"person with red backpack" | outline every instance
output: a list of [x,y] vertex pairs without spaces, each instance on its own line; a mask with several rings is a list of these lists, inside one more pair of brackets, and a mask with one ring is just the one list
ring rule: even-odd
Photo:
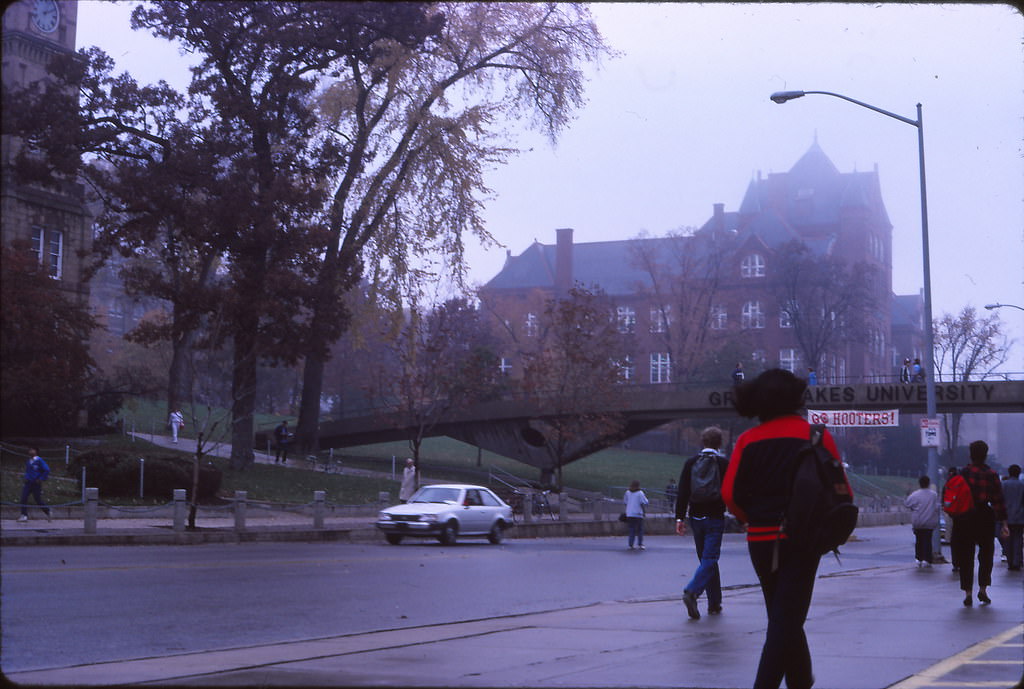
[[[972,592],[974,581],[974,554],[977,547],[978,573],[978,601],[985,605],[992,603],[986,589],[991,585],[996,527],[1000,526],[1004,538],[1008,535],[1006,507],[998,474],[986,465],[988,446],[983,440],[971,442],[969,448],[971,463],[962,469],[958,478],[962,478],[969,488],[972,506],[958,515],[953,515],[955,536],[951,545],[954,564],[959,568],[960,588],[965,594],[963,605],[969,607],[973,605]],[[953,478],[944,492],[944,509],[949,510],[945,505]],[[955,509],[953,497],[951,493],[950,498],[951,507]]]

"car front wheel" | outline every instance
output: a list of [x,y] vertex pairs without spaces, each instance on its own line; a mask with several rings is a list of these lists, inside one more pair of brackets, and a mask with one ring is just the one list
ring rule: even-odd
[[488,539],[491,544],[497,545],[501,543],[503,539],[504,529],[501,522],[495,522],[488,535]]
[[437,540],[443,545],[452,545],[456,543],[458,530],[456,522],[448,522],[443,526]]
[[403,539],[402,535],[398,534],[386,534],[386,539],[389,544],[394,545],[399,545]]

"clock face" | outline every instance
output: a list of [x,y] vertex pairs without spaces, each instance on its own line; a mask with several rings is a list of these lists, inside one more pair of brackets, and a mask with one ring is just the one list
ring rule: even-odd
[[59,8],[55,0],[33,0],[32,4],[31,17],[34,24],[41,32],[49,33],[53,32],[57,27],[59,22]]

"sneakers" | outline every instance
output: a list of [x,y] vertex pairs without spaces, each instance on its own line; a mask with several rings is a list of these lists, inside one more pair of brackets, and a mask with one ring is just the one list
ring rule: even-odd
[[722,613],[722,606],[718,606],[716,607],[709,607],[708,612],[709,615],[718,615]]
[[22,515],[18,517],[17,521],[20,522],[24,522],[28,521],[28,519],[27,515]]
[[682,598],[687,610],[688,616],[692,619],[700,619],[700,613],[697,606],[697,599],[692,593],[684,591]]

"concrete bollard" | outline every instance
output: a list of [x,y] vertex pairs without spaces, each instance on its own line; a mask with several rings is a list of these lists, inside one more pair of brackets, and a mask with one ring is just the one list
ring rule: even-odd
[[235,491],[234,514],[234,520],[235,530],[240,532],[246,530],[247,493],[247,491]]
[[318,490],[314,492],[313,525],[315,529],[322,529],[324,526],[325,492],[326,491]]
[[594,521],[601,521],[603,517],[602,512],[602,500],[598,498],[593,500],[593,517]]
[[559,521],[564,521],[568,520],[568,500],[563,492],[558,495],[558,507]]
[[185,531],[186,513],[187,508],[186,499],[186,489],[173,489],[173,530],[177,532],[181,532]]
[[523,517],[524,523],[530,524],[533,520],[533,493],[524,493],[523,498]]
[[88,486],[85,490],[85,503],[84,532],[87,534],[95,534],[97,531],[98,490],[98,488],[89,488]]

